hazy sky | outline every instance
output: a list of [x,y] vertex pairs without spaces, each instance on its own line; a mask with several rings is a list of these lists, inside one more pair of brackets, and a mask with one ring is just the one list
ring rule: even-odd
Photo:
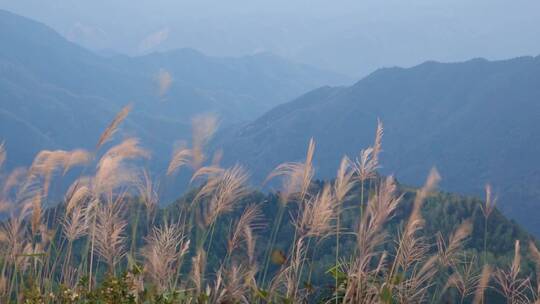
[[540,54],[540,0],[388,0],[335,0],[274,0],[270,1],[250,0],[189,0],[0,0],[0,7],[48,24],[73,41],[95,50],[107,50],[135,55],[183,47],[192,47],[210,55],[237,56],[262,52],[272,52],[287,58],[358,77],[384,66],[410,66],[427,60],[458,61],[476,57],[497,59]]

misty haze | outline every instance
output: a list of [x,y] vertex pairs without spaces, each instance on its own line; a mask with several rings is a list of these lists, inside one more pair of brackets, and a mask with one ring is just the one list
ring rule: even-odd
[[136,1],[0,0],[0,303],[446,303],[540,303],[540,241],[540,1],[426,1],[351,1],[144,0]]

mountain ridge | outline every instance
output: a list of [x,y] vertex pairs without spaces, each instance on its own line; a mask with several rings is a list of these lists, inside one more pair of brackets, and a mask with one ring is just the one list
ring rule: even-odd
[[[216,113],[224,125],[250,119],[269,108],[328,82],[347,81],[345,77],[281,59],[275,56],[265,55],[235,58],[223,58],[211,57],[192,49],[183,49],[161,53],[153,53],[139,57],[117,56],[102,56],[72,43],[43,23],[0,10],[0,90],[0,107],[4,120],[0,125],[0,139],[5,140],[11,155],[19,156],[10,158],[7,165],[11,168],[31,163],[34,154],[43,149],[67,149],[75,147],[90,148],[87,138],[98,138],[101,132],[119,109],[129,103],[133,104],[133,110],[124,129],[125,135],[134,134],[133,130],[145,130],[142,143],[156,147],[161,164],[165,162],[176,140],[190,138],[189,126],[191,117],[202,112]],[[33,143],[25,144],[24,139],[35,139]]]
[[540,185],[540,164],[534,155],[540,154],[540,138],[538,120],[540,93],[540,56],[527,56],[501,61],[475,59],[460,63],[443,63],[429,62],[410,68],[392,68],[380,69],[349,87],[325,88],[316,89],[288,103],[278,106],[251,122],[235,130],[229,130],[218,136],[214,146],[223,148],[227,155],[243,159],[260,182],[279,162],[302,159],[308,139],[312,137],[318,142],[314,161],[321,178],[332,176],[343,153],[354,158],[358,153],[358,147],[366,147],[372,143],[377,119],[381,119],[385,125],[384,151],[381,157],[385,174],[393,173],[408,184],[418,185],[432,166],[437,166],[443,177],[442,187],[450,191],[471,194],[481,194],[485,183],[492,183],[500,192],[502,208],[511,217],[522,220],[527,228],[539,234],[536,217],[526,212],[540,197],[534,185]]

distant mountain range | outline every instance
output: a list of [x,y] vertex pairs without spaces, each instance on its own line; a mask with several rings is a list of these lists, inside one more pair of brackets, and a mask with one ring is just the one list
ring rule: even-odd
[[490,62],[482,59],[476,59],[461,63],[446,63],[428,62],[409,69],[397,68],[381,69],[349,87],[323,87],[310,92],[288,103],[276,107],[251,123],[235,129],[224,130],[216,141],[216,146],[223,147],[228,164],[238,160],[248,165],[255,178],[261,181],[279,162],[303,159],[310,136],[316,139],[315,163],[319,177],[326,178],[333,176],[342,155],[356,156],[361,148],[365,147],[373,141],[377,118],[381,119],[385,126],[382,160],[383,173],[394,173],[401,182],[419,186],[432,166],[437,166],[443,178],[442,187],[446,190],[481,195],[485,184],[492,183],[499,194],[499,205],[506,213],[516,219],[531,231],[540,234],[540,105],[540,57],[523,57],[510,60]]
[[189,137],[189,123],[192,116],[204,112],[212,112],[218,115],[223,125],[251,119],[276,105],[287,101],[307,91],[328,83],[345,83],[349,81],[347,77],[308,66],[292,63],[270,54],[262,54],[237,58],[222,58],[210,57],[190,49],[182,49],[165,53],[155,53],[140,57],[131,57],[114,55],[101,56],[73,44],[43,24],[0,10],[0,139],[6,141],[9,154],[8,167],[29,163],[36,152],[42,149],[85,147],[90,149],[101,132],[119,109],[126,104],[132,103],[134,110],[127,122],[125,130],[143,138],[144,143],[169,156],[173,140]]
[[[319,178],[332,177],[342,155],[356,156],[359,150],[372,142],[377,118],[385,123],[384,150],[382,156],[383,174],[394,173],[402,183],[420,185],[431,167],[436,165],[443,177],[442,186],[445,190],[479,195],[488,181],[498,189],[501,209],[540,236],[540,211],[536,211],[540,195],[540,57],[526,57],[494,62],[478,59],[460,63],[427,62],[412,68],[389,68],[379,70],[351,86],[319,86],[348,83],[346,77],[307,66],[291,63],[269,54],[262,54],[238,58],[214,58],[189,49],[131,57],[110,54],[101,56],[71,43],[43,24],[0,10],[0,139],[6,142],[8,153],[8,168],[29,164],[36,152],[42,149],[93,148],[100,133],[123,105],[133,103],[134,109],[123,126],[123,136],[133,135],[141,138],[144,145],[154,152],[154,162],[161,169],[167,164],[175,140],[189,139],[191,117],[202,112],[215,112],[221,117],[222,129],[213,142],[213,147],[222,147],[225,152],[224,164],[239,161],[247,165],[256,181],[261,181],[271,169],[281,162],[302,159],[310,136],[317,141],[315,162]],[[316,87],[320,87],[287,103],[282,103]]]

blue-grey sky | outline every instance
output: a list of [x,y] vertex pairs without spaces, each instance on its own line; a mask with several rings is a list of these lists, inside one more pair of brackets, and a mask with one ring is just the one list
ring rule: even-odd
[[237,56],[259,52],[271,52],[296,61],[306,63],[357,77],[364,75],[380,67],[395,66],[411,66],[427,60],[458,61],[476,57],[497,59],[540,54],[540,1],[536,0],[356,0],[274,0],[270,1],[252,0],[81,0],[0,0],[0,8],[8,10],[46,23],[71,40],[91,49],[112,51],[135,55],[184,47],[192,47],[210,55]]

